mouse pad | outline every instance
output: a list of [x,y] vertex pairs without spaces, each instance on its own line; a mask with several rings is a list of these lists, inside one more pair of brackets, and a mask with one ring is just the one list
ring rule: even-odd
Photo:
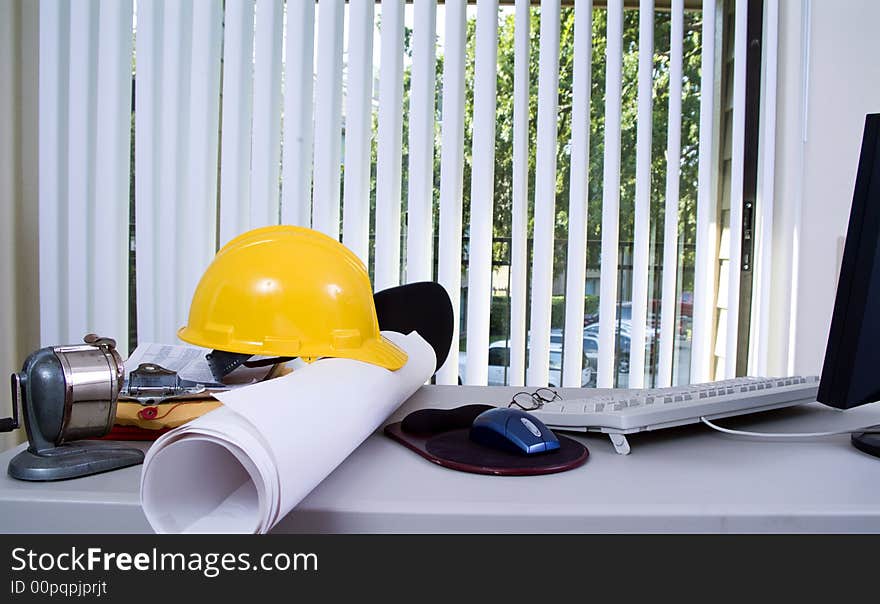
[[589,455],[586,447],[573,439],[557,434],[561,447],[557,451],[531,456],[515,454],[488,447],[469,440],[469,428],[461,428],[430,435],[409,433],[401,429],[401,422],[387,425],[384,430],[385,434],[433,463],[455,470],[473,473],[507,476],[525,476],[555,473],[577,468],[585,463]]

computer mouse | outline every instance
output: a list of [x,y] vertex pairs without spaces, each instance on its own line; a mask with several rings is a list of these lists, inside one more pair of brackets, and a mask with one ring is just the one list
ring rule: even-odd
[[553,432],[537,418],[521,410],[508,408],[493,408],[478,415],[471,426],[469,436],[472,441],[489,447],[521,454],[531,455],[553,451],[560,448],[559,441]]

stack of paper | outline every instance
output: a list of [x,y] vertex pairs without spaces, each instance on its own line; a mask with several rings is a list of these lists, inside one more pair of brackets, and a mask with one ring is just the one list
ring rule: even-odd
[[147,519],[157,532],[268,532],[432,375],[436,364],[433,349],[415,332],[406,336],[392,332],[382,333],[409,354],[407,363],[397,372],[350,359],[323,359],[275,379],[216,395],[225,405],[158,438],[146,455],[141,478],[141,501]]

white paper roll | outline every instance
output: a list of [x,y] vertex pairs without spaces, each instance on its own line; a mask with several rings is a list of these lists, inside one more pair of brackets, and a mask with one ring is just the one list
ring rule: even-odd
[[433,349],[415,332],[406,336],[392,332],[382,333],[409,354],[406,365],[395,372],[359,361],[333,358],[319,360],[288,375],[217,395],[225,405],[161,436],[147,452],[141,476],[141,502],[145,515],[156,533],[267,532],[305,497],[432,375],[436,361]]

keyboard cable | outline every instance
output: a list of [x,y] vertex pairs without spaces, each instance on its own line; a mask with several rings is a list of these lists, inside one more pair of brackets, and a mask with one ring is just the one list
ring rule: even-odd
[[836,431],[820,432],[798,433],[777,433],[755,432],[730,429],[718,425],[709,420],[704,415],[699,418],[703,423],[713,429],[724,433],[741,436],[768,438],[805,438],[822,437],[840,435],[858,433],[876,433],[880,432],[880,424],[871,425],[859,428],[849,429]]

